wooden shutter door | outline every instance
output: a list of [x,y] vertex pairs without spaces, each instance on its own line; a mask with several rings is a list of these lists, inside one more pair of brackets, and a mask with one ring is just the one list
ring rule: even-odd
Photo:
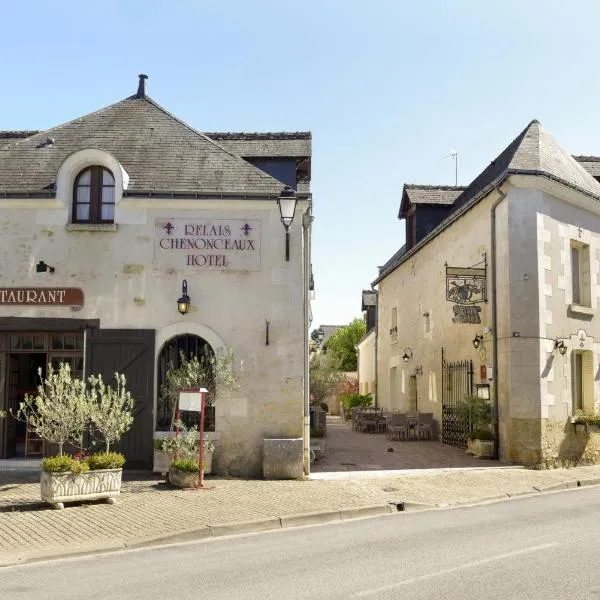
[[155,330],[127,329],[87,329],[86,344],[85,378],[92,374],[101,375],[106,383],[114,385],[114,372],[123,373],[127,380],[127,388],[131,393],[135,401],[134,410],[134,422],[129,432],[124,435],[119,443],[113,448],[126,456],[126,468],[151,469],[153,458],[153,435],[154,421],[153,416],[154,400]]

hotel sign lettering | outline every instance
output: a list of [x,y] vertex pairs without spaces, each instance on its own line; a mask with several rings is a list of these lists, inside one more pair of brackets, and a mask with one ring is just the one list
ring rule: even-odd
[[156,219],[154,257],[157,264],[164,267],[184,269],[231,271],[260,271],[260,259],[261,225],[260,221],[251,220],[193,219],[173,218],[173,219]]
[[84,302],[84,295],[82,290],[78,288],[0,288],[0,305],[41,305],[64,306],[82,306]]

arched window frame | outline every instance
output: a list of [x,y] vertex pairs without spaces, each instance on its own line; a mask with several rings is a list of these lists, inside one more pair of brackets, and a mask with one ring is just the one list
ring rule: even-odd
[[[115,206],[116,184],[114,175],[109,168],[99,165],[92,165],[81,170],[75,179],[73,187],[73,192],[72,223],[114,223]],[[86,204],[90,205],[87,214],[87,218],[79,217],[78,207]],[[82,202],[80,196],[80,188],[89,188],[88,202]],[[89,185],[80,183],[82,177],[90,172],[90,181]],[[112,183],[105,181],[105,173],[109,176]],[[105,194],[105,189],[107,192],[112,189],[112,193]]]

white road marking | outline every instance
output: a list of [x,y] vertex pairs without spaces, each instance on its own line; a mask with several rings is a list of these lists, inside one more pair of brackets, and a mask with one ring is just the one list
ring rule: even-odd
[[403,580],[389,585],[356,593],[354,597],[364,597],[378,594],[386,591],[390,591],[398,587],[408,585],[428,579],[479,566],[508,558],[539,551],[559,546],[559,543],[548,543],[494,556],[446,569],[437,571]]

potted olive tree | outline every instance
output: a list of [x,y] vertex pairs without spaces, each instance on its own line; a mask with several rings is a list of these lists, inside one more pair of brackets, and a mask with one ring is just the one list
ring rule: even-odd
[[[154,472],[166,473],[170,471],[170,465],[179,455],[179,460],[190,460],[196,459],[196,478],[198,474],[199,434],[197,426],[187,427],[182,421],[176,422],[176,411],[178,404],[180,391],[192,388],[208,388],[206,403],[208,410],[213,407],[217,392],[230,391],[237,388],[238,381],[233,369],[233,355],[231,350],[210,354],[188,357],[181,352],[178,368],[171,363],[166,373],[166,380],[161,386],[160,395],[170,404],[171,422],[171,430],[168,438],[154,440]],[[214,444],[211,440],[204,440],[204,473],[210,473],[212,469],[212,460]],[[182,435],[177,442],[175,431],[178,425]]]
[[[124,375],[115,374],[116,389],[106,386],[100,377],[91,376],[86,384],[83,380],[73,377],[68,363],[60,363],[57,371],[49,364],[46,377],[41,382],[35,395],[26,395],[16,415],[19,419],[27,421],[29,427],[42,439],[58,447],[58,456],[43,458],[41,468],[41,499],[59,509],[64,508],[64,502],[103,499],[112,504],[120,493],[122,469],[125,459],[122,454],[110,452],[110,444],[117,441],[132,425],[133,398],[125,388],[126,382]],[[87,431],[100,436],[105,450],[88,456],[84,448],[84,435]],[[65,446],[77,447],[79,451],[73,456],[65,453]]]

